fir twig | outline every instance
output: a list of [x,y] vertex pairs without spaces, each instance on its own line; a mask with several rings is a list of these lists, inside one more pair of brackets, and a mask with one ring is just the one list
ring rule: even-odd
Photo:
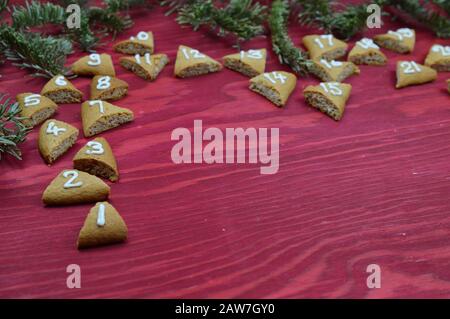
[[276,0],[272,2],[272,6],[269,18],[269,25],[271,33],[273,51],[276,53],[279,58],[280,63],[289,65],[293,71],[301,75],[306,75],[311,62],[308,60],[307,55],[304,51],[294,45],[288,34],[287,26],[290,10],[289,4],[287,0]]
[[63,38],[45,37],[37,33],[30,33],[18,32],[7,26],[3,26],[0,30],[0,41],[5,49],[5,55],[7,59],[13,61],[13,64],[21,68],[33,71],[35,76],[52,77],[58,74],[70,75],[69,71],[64,67],[66,56],[72,52],[72,47],[71,42]]
[[20,110],[18,103],[11,103],[6,94],[0,93],[0,160],[3,154],[8,154],[20,160],[22,159],[19,144],[24,141],[29,130],[22,122],[23,118],[19,116]]
[[179,1],[171,2],[164,1],[163,4],[178,8],[178,13],[177,22],[182,25],[191,25],[195,31],[202,25],[208,25],[212,30],[216,30],[218,35],[222,37],[228,34],[233,34],[237,38],[237,42],[245,41],[257,36],[264,34],[265,30],[263,24],[266,17],[266,11],[267,7],[251,0],[230,0],[228,4],[222,8],[216,7],[213,0],[199,0],[195,1],[188,1],[182,6]]
[[433,0],[433,3],[440,7],[448,13],[446,14],[450,14],[450,1],[448,0]]
[[7,8],[8,4],[9,1],[7,0],[0,0],[0,14]]

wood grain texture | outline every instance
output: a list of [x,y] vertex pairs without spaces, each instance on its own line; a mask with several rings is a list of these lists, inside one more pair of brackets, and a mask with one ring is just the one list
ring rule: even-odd
[[[111,202],[123,216],[129,228],[129,241],[124,244],[82,251],[76,249],[77,236],[91,205],[56,208],[43,208],[41,197],[44,188],[59,171],[72,166],[72,158],[87,140],[83,138],[51,167],[45,165],[37,151],[37,128],[23,145],[24,161],[2,160],[0,167],[0,297],[18,298],[281,298],[340,297],[362,298],[393,297],[450,297],[450,97],[445,90],[446,73],[440,73],[435,83],[398,90],[394,89],[396,61],[405,58],[422,62],[430,46],[436,42],[449,45],[449,41],[437,40],[426,30],[416,26],[417,44],[413,54],[406,56],[384,51],[390,60],[385,68],[361,66],[361,75],[349,78],[353,90],[342,121],[338,123],[305,105],[301,90],[309,84],[318,83],[314,78],[301,78],[286,107],[281,110],[248,89],[248,78],[226,69],[216,74],[182,80],[172,77],[177,45],[185,44],[218,59],[233,52],[228,43],[206,33],[180,27],[159,8],[136,16],[136,25],[118,38],[124,39],[142,30],[153,30],[157,53],[167,53],[171,60],[155,83],[148,83],[121,68],[110,43],[100,51],[112,54],[118,76],[130,84],[129,96],[115,103],[135,111],[135,122],[101,134],[109,141],[118,161],[120,181],[112,185]],[[274,175],[260,175],[259,165],[193,164],[174,165],[170,156],[172,130],[179,127],[192,128],[194,119],[202,119],[204,127],[280,127],[280,171]],[[1,68],[0,90],[14,95],[26,91],[39,92],[46,80],[32,78],[8,64]],[[266,47],[270,53],[266,70],[286,70],[271,51],[269,38],[258,38],[245,45],[245,49]],[[56,118],[81,128],[80,105],[61,105]],[[66,288],[66,265],[74,263],[82,267],[82,289]],[[373,263],[380,265],[382,272],[382,289],[368,289],[366,285],[366,266]],[[382,30],[367,31],[366,37],[405,25],[386,20]],[[294,26],[289,31],[298,45],[302,36],[314,32]],[[89,78],[79,78],[72,82],[88,96]],[[82,55],[76,53],[69,58],[68,65]]]

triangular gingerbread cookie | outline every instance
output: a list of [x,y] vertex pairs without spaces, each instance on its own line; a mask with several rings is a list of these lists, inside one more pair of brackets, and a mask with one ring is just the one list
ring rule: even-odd
[[81,113],[83,126],[84,136],[89,137],[99,133],[116,127],[133,120],[134,116],[132,111],[126,108],[119,107],[105,101],[97,100],[91,100],[83,103],[81,107]]
[[397,79],[396,88],[401,88],[406,87],[411,85],[415,85],[422,84],[434,81],[437,77],[437,71],[427,66],[422,65],[417,63],[413,61],[398,61],[396,71]]
[[296,85],[297,79],[294,74],[282,71],[272,71],[274,72],[264,73],[250,79],[250,84],[249,88],[253,91],[262,95],[276,105],[280,107],[285,105],[290,95],[294,89]]
[[17,94],[16,99],[19,105],[20,111],[20,116],[24,118],[23,122],[26,126],[33,127],[41,123],[53,115],[57,111],[58,105],[48,98],[39,94],[27,93]]
[[354,74],[359,74],[360,72],[359,68],[355,64],[351,62],[337,61],[333,60],[329,61],[324,59],[319,59],[317,60],[312,60],[312,63],[309,67],[309,71],[320,79],[325,82],[340,82],[350,76]]
[[334,60],[339,58],[345,55],[348,46],[347,43],[336,38],[332,34],[318,35],[314,34],[303,37],[302,41],[304,45],[307,49],[312,60],[319,59]]
[[155,80],[159,74],[169,61],[169,57],[165,54],[158,54],[150,55],[149,53],[145,53],[144,56],[136,55],[133,57],[120,57],[120,65],[126,69],[134,73],[138,76],[146,80],[151,81]]
[[74,86],[68,79],[61,75],[57,75],[48,81],[43,88],[40,94],[49,98],[53,101],[58,104],[71,103],[80,103],[84,94]]
[[445,46],[436,44],[431,47],[427,56],[425,60],[425,65],[431,67],[439,72],[450,72],[450,46]]
[[114,67],[111,56],[108,54],[103,54],[93,53],[89,55],[81,58],[74,63],[71,68],[73,73],[79,75],[84,76],[107,75],[114,77],[116,73]]
[[109,143],[103,137],[99,137],[89,142],[77,152],[73,160],[74,168],[100,177],[106,178],[113,182],[117,181],[119,176],[116,161]]
[[127,95],[128,89],[128,83],[122,80],[115,77],[99,75],[94,77],[91,82],[90,89],[90,94],[91,100],[117,100]]
[[50,119],[45,122],[42,125],[39,132],[38,145],[39,151],[42,157],[47,164],[51,164],[59,157],[72,147],[78,136],[79,132],[77,128],[67,123],[53,119]]
[[137,34],[137,36],[133,36],[126,40],[121,41],[114,45],[114,50],[121,53],[133,55],[136,54],[143,55],[146,53],[152,54],[154,51],[154,39],[153,34],[150,30],[149,32],[142,31]]
[[413,29],[405,28],[401,28],[395,31],[390,30],[385,34],[376,35],[374,38],[375,43],[384,48],[400,53],[409,53],[413,51],[415,44],[415,32]]
[[254,77],[260,74],[264,73],[265,69],[266,61],[266,55],[267,57],[266,49],[259,49],[255,50],[241,51],[239,53],[223,56],[224,66],[230,69],[241,73],[249,77]]
[[78,237],[77,244],[78,249],[104,245],[122,242],[127,239],[128,229],[123,219],[114,207],[107,202],[99,202],[92,208],[86,218]]
[[385,55],[381,51],[378,45],[375,44],[372,39],[367,38],[363,38],[355,43],[355,45],[350,52],[348,56],[348,60],[356,64],[360,64],[380,66],[387,64],[387,59]]
[[448,79],[446,80],[447,84],[448,93],[450,94],[450,79]]
[[108,198],[110,191],[110,187],[99,178],[84,172],[73,169],[64,170],[54,178],[44,191],[42,198],[45,205],[67,205],[84,203],[102,201]]
[[328,115],[337,121],[342,118],[346,103],[350,95],[352,86],[350,84],[335,82],[323,82],[318,85],[310,85],[303,91],[306,102],[313,107]]
[[195,49],[182,45],[180,45],[178,49],[174,72],[177,77],[183,78],[206,74],[219,71],[222,69],[222,65],[217,61],[202,53]]

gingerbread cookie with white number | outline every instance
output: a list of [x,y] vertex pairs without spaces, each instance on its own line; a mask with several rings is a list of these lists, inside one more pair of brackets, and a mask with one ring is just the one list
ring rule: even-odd
[[74,86],[68,79],[61,75],[57,75],[48,81],[41,91],[41,95],[45,96],[49,98],[53,101],[58,104],[71,103],[80,103],[84,94]]
[[238,53],[224,56],[223,58],[225,67],[243,74],[249,77],[254,77],[260,74],[264,73],[265,69],[266,61],[266,55],[267,57],[266,49],[259,49],[255,50],[241,51]]
[[350,52],[348,56],[348,60],[356,64],[360,64],[380,66],[387,64],[387,59],[385,55],[381,51],[378,45],[374,43],[372,39],[367,38],[363,38],[355,43],[355,45]]
[[105,101],[97,100],[91,100],[83,103],[81,107],[81,114],[83,126],[84,136],[89,137],[121,125],[125,123],[130,122],[134,119],[134,115],[132,111],[126,108],[119,107]]
[[425,65],[430,67],[440,72],[450,72],[450,46],[445,46],[436,44],[431,47],[427,56],[425,60]]
[[324,59],[320,59],[316,60],[312,60],[312,63],[309,67],[309,71],[314,75],[323,81],[328,82],[340,82],[352,75],[361,73],[359,69],[355,64],[351,62],[337,61],[333,60],[329,61]]
[[86,218],[78,237],[77,244],[78,249],[111,244],[122,242],[127,239],[128,231],[126,224],[116,209],[108,202],[99,202],[92,208]]
[[337,59],[345,55],[348,46],[347,43],[336,38],[331,34],[326,34],[324,35],[310,35],[303,37],[302,41],[304,45],[307,49],[312,60],[320,59],[333,60]]
[[222,69],[222,65],[217,61],[202,53],[195,49],[182,45],[180,45],[178,49],[175,65],[174,73],[176,77],[184,78],[206,74],[220,71]]
[[133,57],[120,57],[120,64],[121,66],[147,81],[152,81],[156,79],[159,74],[163,69],[169,62],[169,57],[165,54],[158,54],[150,55],[150,53],[146,53],[142,56],[137,54]]
[[78,151],[73,160],[75,170],[76,169],[87,172],[94,175],[108,179],[113,182],[117,181],[119,176],[116,161],[109,143],[104,138],[100,137],[88,142],[83,148]]
[[20,109],[20,116],[24,118],[23,122],[26,126],[33,127],[41,123],[50,117],[56,112],[58,107],[57,104],[48,98],[39,94],[27,93],[17,94],[16,99]]
[[108,198],[110,191],[110,187],[99,178],[84,172],[73,169],[64,170],[55,178],[51,182],[44,191],[42,198],[44,204],[53,206],[66,205],[94,202],[106,200]]
[[285,105],[290,95],[295,88],[297,80],[296,76],[294,74],[282,71],[272,71],[274,72],[264,73],[250,79],[250,84],[249,88],[253,91],[262,95],[276,105],[280,107]]
[[333,118],[334,120],[338,121],[342,118],[346,104],[350,94],[352,86],[350,84],[335,82],[324,82],[314,86],[312,85],[307,86],[303,92],[306,102],[313,107],[318,109],[322,112]]
[[38,148],[41,155],[45,162],[48,164],[52,163],[74,145],[78,137],[79,132],[77,128],[67,123],[53,119],[50,119],[45,122],[42,125],[39,132],[38,143]]
[[71,68],[73,73],[79,75],[84,76],[107,75],[115,78],[115,71],[111,56],[108,54],[103,54],[93,53],[88,56],[83,57],[78,60],[73,64]]
[[150,31],[146,32],[142,31],[135,36],[133,36],[126,40],[121,41],[114,45],[114,50],[121,53],[133,55],[137,54],[139,55],[143,55],[147,53],[152,54],[154,51],[154,40],[153,33]]
[[122,80],[115,77],[99,75],[94,77],[91,82],[90,87],[90,94],[91,100],[117,100],[127,95],[128,89],[128,83]]
[[415,44],[415,32],[413,29],[405,28],[401,28],[394,31],[390,30],[385,34],[376,35],[374,38],[375,43],[382,47],[393,51],[399,53],[403,53],[403,54],[412,52],[414,48]]
[[422,84],[434,81],[437,77],[437,71],[427,66],[422,65],[417,63],[413,61],[398,61],[396,71],[397,79],[396,88],[401,88],[406,87],[411,85],[415,85]]
[[449,95],[450,93],[450,79],[448,79],[446,80],[447,84],[447,88]]

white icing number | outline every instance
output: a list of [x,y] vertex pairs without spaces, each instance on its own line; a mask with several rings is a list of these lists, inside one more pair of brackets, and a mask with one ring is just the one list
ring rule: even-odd
[[71,171],[64,171],[63,174],[64,178],[69,178],[69,180],[62,186],[65,188],[74,188],[82,186],[83,183],[80,181],[74,183],[74,181],[78,176],[78,172],[73,170]]
[[401,61],[400,67],[403,68],[403,72],[406,74],[409,74],[421,72],[421,68],[413,61],[410,62],[404,61],[402,63]]
[[66,128],[60,128],[56,126],[55,122],[52,121],[48,124],[46,132],[48,134],[52,134],[56,136],[58,136],[60,132],[65,132],[66,130]]
[[320,85],[326,93],[330,93],[335,96],[340,96],[344,93],[343,92],[339,86],[339,83],[335,82],[330,82],[326,83],[322,82]]
[[[144,57],[146,64],[151,65],[152,65],[150,55],[149,53],[145,53]],[[141,56],[138,54],[136,54],[135,57],[136,63],[141,64]]]
[[450,56],[450,46],[445,46],[445,47],[441,45],[433,45],[432,50],[433,52],[437,53],[441,53],[442,56]]
[[314,40],[314,41],[322,50],[324,47],[324,45],[321,40],[322,39],[328,40],[326,44],[329,46],[333,46],[334,45],[333,40],[333,35],[329,34],[327,35],[321,35],[320,37],[316,37]]
[[101,155],[105,152],[104,151],[102,144],[96,141],[89,141],[87,144],[88,148],[91,148],[87,150],[86,151],[85,153],[89,155],[91,154],[96,155]]
[[287,79],[284,75],[274,71],[274,72],[269,73],[265,73],[264,76],[267,79],[274,84],[276,84],[277,80],[280,81],[281,84],[283,84],[285,83]]
[[89,62],[88,60],[87,64],[92,66],[96,66],[101,64],[101,59],[99,54],[95,53],[89,55]]
[[188,53],[188,51],[185,47],[184,49],[183,47],[182,52],[187,60],[189,60],[191,56],[192,57],[195,59],[205,58],[206,56],[198,51],[199,50],[194,49],[190,49]]
[[89,105],[92,106],[96,105],[97,103],[99,106],[100,113],[104,113],[104,108],[103,101],[99,100],[91,100],[93,101],[89,101]]
[[240,51],[240,53],[241,61],[246,55],[248,58],[255,59],[262,59],[263,57],[262,52],[259,50],[248,50],[247,52],[243,51]]
[[97,226],[102,227],[105,225],[105,205],[103,204],[99,204],[99,206],[97,218]]
[[38,94],[33,94],[26,96],[24,99],[24,103],[25,107],[29,107],[31,106],[38,105],[40,102],[40,95]]
[[109,76],[103,76],[99,78],[98,77],[97,85],[97,89],[101,90],[108,89],[111,85],[110,86],[111,77]]
[[402,28],[395,31],[388,31],[388,35],[389,34],[396,36],[400,41],[402,41],[404,37],[407,38],[411,38],[413,37],[413,33],[411,29],[407,28]]
[[334,67],[340,67],[344,64],[342,62],[333,60],[329,61],[325,60],[326,59],[322,59],[321,58],[320,63],[326,66],[327,68],[332,69]]
[[67,85],[67,81],[65,80],[64,76],[58,76],[55,80],[55,84],[59,86],[65,86]]
[[[141,31],[137,34],[137,40],[139,40],[144,41],[149,39],[149,36],[147,32]],[[135,40],[135,37],[131,36],[130,39],[131,40]]]
[[362,39],[356,43],[358,45],[365,49],[373,48],[375,49],[379,49],[379,46],[374,43],[372,39],[366,38],[364,38]]

